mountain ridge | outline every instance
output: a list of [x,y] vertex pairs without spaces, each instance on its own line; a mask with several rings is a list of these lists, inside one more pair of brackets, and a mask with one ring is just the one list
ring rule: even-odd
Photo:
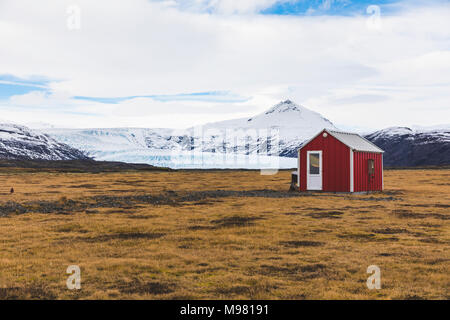
[[[332,123],[318,113],[296,104],[289,100],[285,100],[261,113],[250,118],[244,118],[208,123],[200,127],[193,127],[181,130],[168,129],[135,128],[89,129],[47,129],[42,131],[58,140],[87,152],[96,159],[116,161],[144,161],[150,158],[158,162],[164,156],[173,157],[195,150],[217,158],[218,153],[232,154],[256,157],[263,155],[270,157],[284,155],[290,150],[294,150],[297,146],[311,135],[324,128],[337,129]],[[162,166],[162,163],[157,162],[151,164]],[[296,161],[291,161],[294,166]]]
[[384,165],[388,167],[409,167],[431,165],[446,165],[450,164],[450,128],[432,129],[412,129],[408,127],[389,127],[364,136],[365,138],[377,145],[385,151],[384,161]]
[[73,160],[80,159],[87,160],[91,159],[81,151],[70,146],[59,142],[47,135],[30,129],[24,126],[15,124],[8,122],[0,121],[0,159],[31,160],[41,159],[46,160]]
[[[184,167],[182,162],[192,158],[192,151],[202,153],[201,161],[210,157],[210,167],[214,167],[216,161],[221,161],[221,154],[233,154],[243,161],[263,156],[272,157],[295,158],[299,147],[307,140],[324,128],[341,131],[331,121],[314,111],[285,99],[263,112],[251,117],[208,123],[200,127],[193,127],[181,130],[160,128],[91,128],[83,129],[43,128],[36,130],[31,130],[23,126],[0,122],[0,158],[6,156],[27,157],[31,159],[66,160],[78,157],[89,157],[105,161],[121,161],[133,163],[141,162],[159,166],[171,165],[173,159],[177,158],[180,162],[174,166]],[[369,140],[385,150],[384,162],[386,166],[404,166],[449,164],[450,154],[450,128],[398,127],[390,127],[364,135]],[[286,166],[295,166],[296,162],[294,158]],[[18,133],[22,138],[17,138]]]

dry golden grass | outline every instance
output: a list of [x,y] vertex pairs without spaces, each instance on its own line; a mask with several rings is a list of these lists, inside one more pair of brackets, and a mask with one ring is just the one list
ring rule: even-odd
[[[77,173],[26,172],[14,169],[0,169],[0,209],[10,208],[8,214],[0,218],[0,299],[28,298],[43,299],[227,299],[449,299],[450,277],[450,223],[450,170],[401,170],[385,172],[385,192],[371,195],[321,194],[281,198],[219,193],[214,197],[199,196],[198,191],[228,190],[245,191],[266,189],[275,190],[276,195],[288,194],[290,172],[284,171],[272,176],[264,176],[255,171],[167,172],[131,172],[95,174]],[[74,264],[81,267],[82,289],[73,291],[66,289],[66,267]],[[366,285],[368,265],[378,265],[381,269],[382,290],[368,290]],[[135,196],[163,194],[162,198],[150,201]],[[12,195],[8,192],[12,186],[15,191]],[[24,207],[28,213],[19,214]],[[171,202],[157,201],[168,198]]]

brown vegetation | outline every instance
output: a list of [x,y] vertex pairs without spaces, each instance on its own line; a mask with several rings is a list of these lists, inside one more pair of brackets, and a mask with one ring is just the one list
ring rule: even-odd
[[[450,189],[449,184],[450,170],[390,170],[385,172],[385,192],[366,195],[307,193],[288,192],[291,174],[286,170],[272,176],[261,175],[256,171],[142,171],[91,173],[72,173],[0,168],[0,299],[183,299],[226,299],[449,299]],[[81,267],[81,290],[70,291],[66,287],[66,267],[74,264]],[[378,265],[381,269],[382,290],[368,290],[366,285],[368,265]]]

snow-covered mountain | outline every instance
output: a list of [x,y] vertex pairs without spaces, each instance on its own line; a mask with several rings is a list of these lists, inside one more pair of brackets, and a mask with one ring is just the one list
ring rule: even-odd
[[[279,148],[273,148],[267,152],[271,155],[278,155],[288,157],[296,157],[296,151],[299,145],[324,128],[333,129],[337,129],[330,121],[318,113],[297,104],[289,100],[278,103],[268,110],[251,118],[245,118],[225,121],[207,124],[203,127],[206,132],[212,132],[217,131],[223,134],[219,137],[228,136],[226,133],[228,129],[239,135],[240,132],[245,134],[242,140],[246,143],[240,143],[241,148],[237,148],[239,153],[253,154],[258,151],[265,152],[264,140],[268,140],[268,144],[277,145]],[[204,140],[207,141],[209,137],[214,136],[214,134],[204,134]],[[220,148],[220,142],[215,144]]]
[[365,136],[369,140],[374,143],[385,151],[384,158],[384,165],[392,167],[405,166],[442,165],[450,165],[450,125],[445,128],[430,128],[418,127],[414,128],[402,127],[393,127],[380,130]]
[[[205,167],[205,163],[209,163],[206,167],[261,167],[261,160],[269,162],[269,166],[276,166],[275,161],[283,167],[295,167],[295,160],[282,158],[278,156],[288,157],[295,154],[297,147],[304,141],[323,128],[337,129],[332,123],[317,113],[294,103],[289,99],[278,104],[266,111],[253,117],[210,123],[200,127],[195,127],[184,130],[135,128],[83,129],[42,129],[41,132],[45,133],[62,142],[84,151],[98,160],[109,160],[131,162],[143,162],[158,166],[165,165],[173,167]],[[222,159],[227,159],[230,155],[234,155],[238,158],[229,159],[222,163]],[[248,164],[254,161],[254,165]]]
[[[99,160],[140,163],[177,168],[292,168],[296,166],[296,152],[303,142],[324,128],[337,129],[330,121],[313,111],[287,100],[254,117],[217,122],[184,130],[139,128],[79,129],[59,129],[46,125],[37,124],[38,130],[31,130],[23,126],[0,122],[0,158],[19,159],[84,159],[87,155]],[[384,166],[409,166],[450,164],[450,125],[432,128],[416,127],[411,128],[399,127],[387,128],[365,136],[385,151],[384,158]]]
[[90,159],[84,153],[68,145],[61,143],[46,135],[32,130],[24,126],[14,124],[6,122],[0,121],[0,159],[9,159],[32,160],[36,159],[49,160],[63,160],[86,159]]
[[244,118],[212,123],[203,126],[207,129],[245,129],[275,129],[280,131],[280,136],[282,140],[291,141],[295,139],[305,140],[320,130],[324,128],[336,129],[334,125],[327,119],[318,113],[304,107],[296,104],[290,100],[286,100],[279,103],[262,113],[250,118]]

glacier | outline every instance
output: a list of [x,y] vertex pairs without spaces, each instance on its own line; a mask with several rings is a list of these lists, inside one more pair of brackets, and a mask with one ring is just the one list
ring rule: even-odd
[[134,163],[142,163],[173,168],[239,168],[243,169],[290,168],[296,167],[296,151],[299,146],[303,142],[324,128],[337,129],[331,122],[318,113],[296,104],[289,100],[281,102],[264,112],[253,117],[216,122],[181,130],[160,128],[106,128],[68,129],[48,128],[39,130],[57,140],[83,151],[97,160],[120,161]]
[[234,154],[230,153],[224,153],[176,151],[172,152],[143,149],[136,149],[132,150],[125,150],[114,152],[108,151],[95,153],[94,158],[98,160],[111,161],[123,161],[131,163],[145,163],[160,167],[167,167],[175,169],[258,169],[265,170],[288,169],[296,167],[296,163],[297,159],[293,158],[270,156]]

